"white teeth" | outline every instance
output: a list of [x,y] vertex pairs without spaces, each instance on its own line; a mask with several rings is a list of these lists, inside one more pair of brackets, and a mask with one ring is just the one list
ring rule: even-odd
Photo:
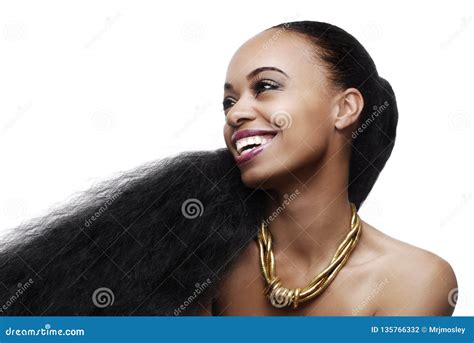
[[240,139],[236,142],[236,147],[240,155],[241,154],[242,155],[249,152],[249,151],[253,150],[253,148],[251,149],[243,150],[246,146],[251,145],[256,145],[254,144],[262,145],[268,143],[273,137],[273,135],[266,135],[264,136],[257,136],[247,137]]
[[243,152],[242,151],[240,155],[242,156],[248,153],[256,148],[256,147],[253,148],[245,150]]

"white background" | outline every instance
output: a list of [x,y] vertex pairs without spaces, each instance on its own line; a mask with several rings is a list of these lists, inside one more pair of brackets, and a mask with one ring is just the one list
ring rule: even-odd
[[474,315],[473,234],[473,95],[473,6],[468,2],[412,2],[408,4],[373,1],[270,1],[251,2],[187,1],[160,2],[156,1],[11,1],[0,3],[0,231],[4,232],[31,218],[45,213],[51,206],[68,199],[74,192],[86,189],[94,182],[146,162],[187,150],[208,150],[225,146],[222,134],[224,116],[221,107],[225,74],[230,57],[241,44],[264,29],[282,22],[302,20],[325,21],[343,28],[360,40],[374,59],[380,74],[390,82],[396,94],[400,116],[397,139],[392,156],[360,212],[362,218],[386,234],[435,253],[450,262],[456,273],[459,286],[459,299],[454,315]]

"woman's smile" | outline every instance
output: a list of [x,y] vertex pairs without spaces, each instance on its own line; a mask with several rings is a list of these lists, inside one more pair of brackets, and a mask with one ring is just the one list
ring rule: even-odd
[[240,139],[236,141],[237,154],[238,154],[235,158],[237,164],[240,165],[244,163],[249,161],[269,147],[273,142],[279,134],[277,133],[275,134],[257,135],[245,137]]
[[251,159],[261,152],[270,144],[274,137],[278,134],[278,130],[258,129],[242,129],[235,132],[234,133],[231,138],[232,145],[236,152],[235,159],[237,164],[240,164],[250,160]]

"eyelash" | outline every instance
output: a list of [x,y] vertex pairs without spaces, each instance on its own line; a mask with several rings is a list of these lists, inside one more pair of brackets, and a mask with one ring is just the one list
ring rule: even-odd
[[[257,76],[252,83],[252,88],[255,92],[255,96],[259,95],[260,93],[265,91],[268,90],[274,90],[278,89],[280,85],[276,82],[272,80],[263,78],[260,78]],[[231,99],[228,98],[230,97],[226,97],[223,102],[223,106],[224,112],[228,107],[232,106],[226,102]],[[267,86],[271,86],[272,88],[260,90],[257,89],[259,85]]]

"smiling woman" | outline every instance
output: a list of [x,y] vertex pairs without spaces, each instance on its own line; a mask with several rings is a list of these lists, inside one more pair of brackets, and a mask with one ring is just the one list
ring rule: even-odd
[[[238,259],[236,268],[224,278],[214,309],[220,314],[307,315],[342,315],[358,313],[363,315],[415,313],[405,301],[411,294],[421,303],[426,300],[426,291],[434,285],[439,292],[425,303],[437,304],[436,310],[418,307],[418,313],[452,314],[453,308],[447,295],[456,285],[455,276],[448,263],[436,255],[389,237],[360,219],[357,212],[387,161],[394,145],[398,115],[395,95],[389,83],[379,75],[372,59],[360,43],[344,30],[326,23],[304,21],[280,24],[262,32],[245,42],[232,57],[227,71],[223,103],[226,120],[224,135],[227,147],[237,162],[243,183],[251,188],[264,190],[265,196],[264,214],[270,213],[287,201],[288,195],[301,188],[296,198],[272,221],[261,224],[256,244],[250,244]],[[386,295],[397,290],[406,276],[411,275],[415,281],[425,273],[414,274],[419,269],[428,271],[432,277],[415,293],[406,288],[398,297]],[[386,287],[367,303],[366,299],[383,280],[389,280]],[[412,271],[398,265],[406,256],[410,257]]]
[[[456,279],[450,264],[433,253],[389,237],[360,218],[358,212],[391,154],[395,141],[398,112],[394,93],[389,83],[378,74],[375,64],[363,46],[346,31],[327,23],[301,21],[276,25],[252,37],[237,50],[229,63],[224,88],[224,138],[227,148],[208,152],[189,152],[146,165],[92,190],[85,196],[44,218],[30,223],[8,240],[0,255],[0,300],[6,304],[1,313],[7,315],[312,315],[451,315],[455,307],[450,297],[456,287]],[[27,281],[30,287],[19,295],[18,288]],[[106,204],[106,209],[95,215]]]

